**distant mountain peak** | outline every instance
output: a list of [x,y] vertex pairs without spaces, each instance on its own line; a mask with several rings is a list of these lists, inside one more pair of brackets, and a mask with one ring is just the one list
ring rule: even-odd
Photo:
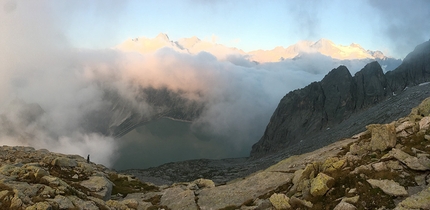
[[157,35],[156,38],[157,39],[165,40],[166,41],[170,41],[170,40],[167,34],[161,33]]

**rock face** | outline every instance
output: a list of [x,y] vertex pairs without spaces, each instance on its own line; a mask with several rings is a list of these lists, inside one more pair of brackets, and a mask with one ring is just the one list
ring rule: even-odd
[[[380,66],[376,61],[368,64],[360,71],[352,77],[347,68],[342,66],[332,70],[319,82],[312,83],[304,88],[292,91],[283,97],[272,116],[268,125],[262,137],[257,143],[252,146],[251,157],[259,157],[274,153],[299,144],[312,145],[312,139],[306,137],[315,136],[349,118],[351,114],[359,112],[375,105],[388,98],[400,93],[406,88],[430,81],[430,40],[416,47],[414,51],[409,54],[398,68],[385,74],[385,76]],[[340,139],[351,135],[354,133],[347,133],[346,136],[338,136]],[[368,124],[374,121],[380,121],[376,118],[371,118]],[[329,144],[327,139],[325,144],[318,142],[323,146]]]

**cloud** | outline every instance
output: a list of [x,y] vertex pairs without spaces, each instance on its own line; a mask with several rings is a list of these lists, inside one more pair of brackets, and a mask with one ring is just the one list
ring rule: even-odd
[[399,0],[392,1],[390,0],[372,1],[368,0],[368,4],[376,10],[375,14],[378,18],[380,22],[379,26],[379,30],[381,30],[383,39],[388,38],[395,52],[402,55],[404,58],[408,52],[412,51],[415,46],[429,39],[430,22],[426,20],[430,20],[430,1],[424,0],[417,0],[412,2]]
[[309,1],[302,1],[298,2],[294,1],[288,2],[288,11],[290,15],[292,15],[294,20],[297,22],[298,29],[303,39],[311,39],[322,38],[318,36],[321,34],[321,21],[320,14],[324,9],[324,5],[321,1],[315,0],[311,0]]
[[[90,3],[80,2],[69,11],[64,6],[59,12],[45,1],[6,1],[0,13],[0,81],[0,144],[17,144],[49,149],[56,152],[73,153],[83,156],[90,154],[93,161],[109,165],[114,163],[119,145],[118,140],[102,132],[96,132],[98,124],[116,125],[131,113],[128,109],[112,117],[117,119],[105,119],[107,113],[112,112],[111,108],[123,104],[144,116],[153,116],[159,107],[154,107],[142,99],[142,88],[164,88],[180,94],[184,98],[204,103],[201,115],[192,123],[191,128],[223,137],[221,144],[231,152],[230,156],[243,155],[247,154],[252,146],[261,136],[270,117],[280,100],[287,92],[321,79],[329,71],[341,64],[337,61],[318,54],[310,54],[305,57],[274,63],[257,64],[248,60],[246,56],[238,53],[226,54],[222,60],[214,54],[225,51],[214,49],[212,53],[202,52],[192,54],[167,47],[145,54],[110,49],[94,50],[73,48],[67,36],[68,25],[73,23],[71,14],[78,11],[79,7]],[[313,33],[316,19],[303,22],[309,26],[309,34]],[[114,12],[113,6],[108,8],[102,15]],[[115,100],[110,100],[106,95],[116,93]],[[352,60],[351,66],[355,72],[356,65]],[[63,11],[66,16],[57,15]],[[200,149],[211,150],[209,146]]]

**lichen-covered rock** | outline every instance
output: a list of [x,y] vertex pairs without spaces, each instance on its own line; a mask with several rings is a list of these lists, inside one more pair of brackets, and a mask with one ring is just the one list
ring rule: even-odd
[[396,130],[394,125],[393,123],[391,124],[372,124],[365,127],[371,132],[371,137],[370,146],[373,151],[380,150],[380,151],[384,151],[387,149],[395,147],[397,139],[396,138]]
[[139,205],[139,202],[134,199],[127,199],[123,200],[120,202],[130,208],[135,209],[137,209]]
[[430,188],[428,188],[412,196],[407,198],[398,204],[396,208],[394,209],[399,210],[419,209],[430,209]]
[[211,180],[209,179],[205,179],[201,178],[194,181],[194,183],[200,188],[210,188],[215,187],[215,183]]
[[410,115],[427,116],[429,116],[430,112],[430,98],[427,98],[423,100],[418,107],[413,108]]
[[323,173],[319,173],[311,182],[311,184],[310,193],[314,196],[321,196],[325,194],[332,186],[334,183],[334,178],[331,177]]
[[39,202],[26,208],[26,210],[51,210],[52,208],[52,207],[48,202],[44,201],[45,202]]
[[404,196],[408,195],[408,194],[405,188],[398,183],[394,181],[390,180],[384,180],[368,179],[367,181],[374,189],[375,187],[379,188],[387,194],[389,195],[396,196]]
[[329,158],[322,164],[321,169],[322,172],[328,172],[326,173],[335,172],[333,171],[339,170],[345,165],[346,161],[345,159],[340,159],[336,157],[332,157],[330,158]]
[[289,209],[291,208],[291,204],[290,206],[289,201],[290,199],[284,194],[282,194],[274,193],[269,199],[272,204],[277,210]]

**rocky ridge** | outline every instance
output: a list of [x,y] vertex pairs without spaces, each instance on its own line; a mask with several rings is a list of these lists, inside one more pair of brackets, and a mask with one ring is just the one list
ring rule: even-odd
[[[323,132],[324,130],[332,128],[348,118],[353,114],[367,109],[387,99],[395,96],[408,88],[430,81],[430,40],[417,46],[414,51],[409,54],[398,68],[385,74],[377,61],[368,64],[353,76],[344,65],[330,71],[320,82],[315,82],[301,89],[295,90],[290,92],[283,97],[273,114],[261,139],[252,147],[251,156],[256,158],[284,150],[289,147],[296,145],[302,141],[313,141],[307,137]],[[354,133],[348,133],[347,136],[339,136],[346,137]]]
[[28,147],[14,147],[6,146],[0,147],[0,209],[173,209],[325,209],[430,209],[430,98],[427,98],[407,116],[387,124],[373,124],[366,126],[366,131],[305,154],[289,157],[266,169],[226,183],[217,185],[211,180],[202,178],[189,182],[180,182],[169,185],[157,186],[142,182],[129,175],[121,175],[101,165],[94,164],[79,156],[52,153],[46,150],[38,150]]

